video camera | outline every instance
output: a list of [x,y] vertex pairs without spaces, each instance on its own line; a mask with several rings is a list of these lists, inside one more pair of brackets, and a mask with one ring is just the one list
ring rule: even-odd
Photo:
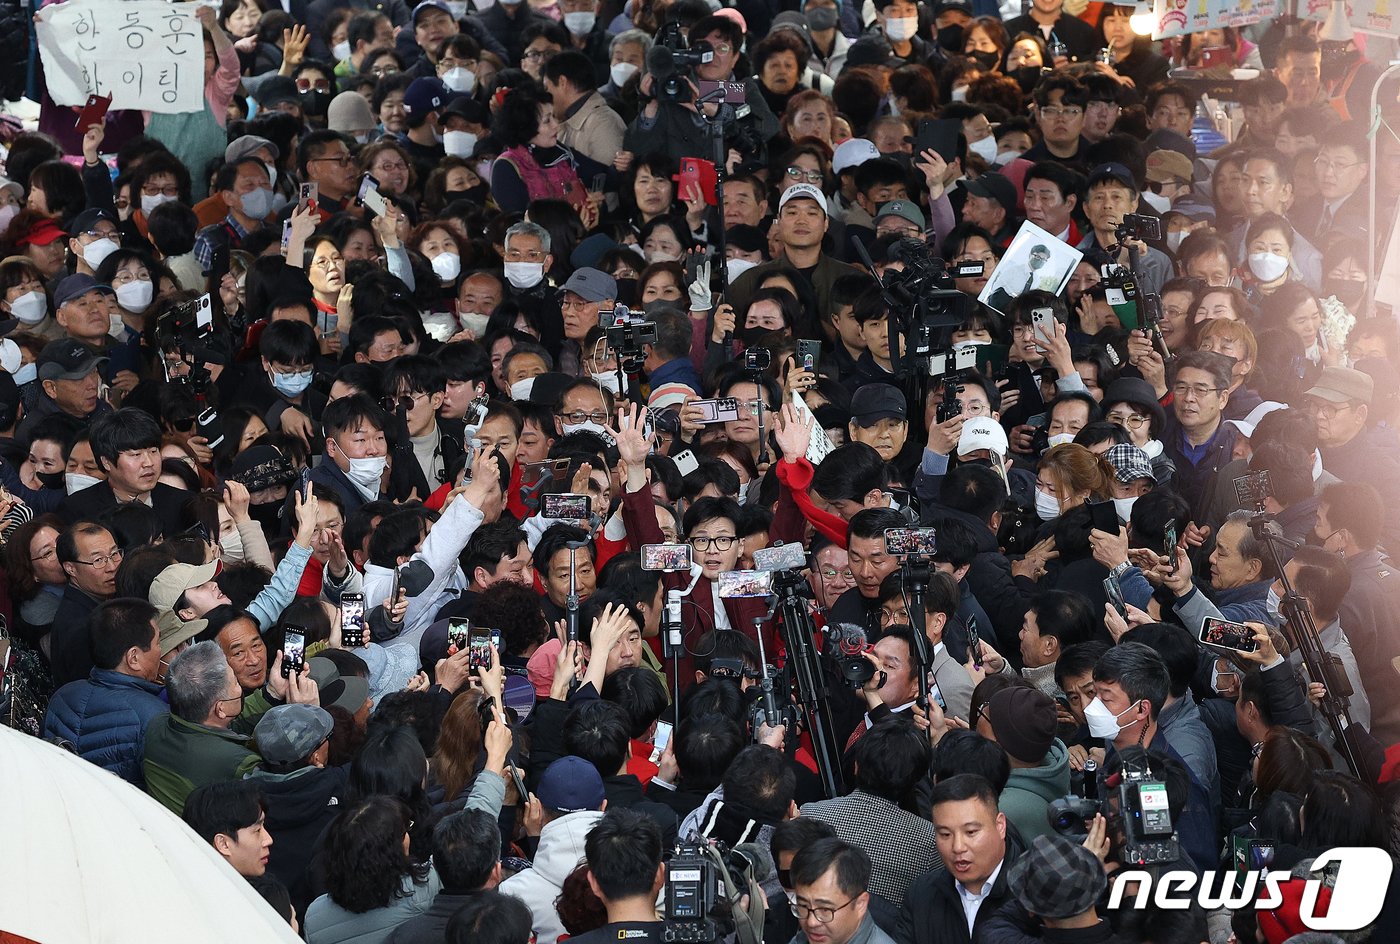
[[[1108,777],[1104,785],[1110,791],[1104,799],[1071,795],[1052,801],[1047,812],[1049,823],[1056,832],[1075,842],[1083,842],[1095,815],[1104,815],[1122,863],[1136,866],[1171,863],[1179,860],[1181,852],[1170,810],[1166,782],[1154,776],[1150,768],[1134,769],[1125,766],[1120,773]],[[1089,784],[1095,780],[1087,769],[1084,780],[1087,794]]]
[[653,93],[658,100],[682,103],[690,102],[695,95],[691,85],[698,82],[694,74],[694,67],[713,61],[714,51],[708,42],[698,41],[692,48],[680,30],[680,21],[674,20],[663,27],[647,56],[646,70],[654,78]]
[[599,323],[604,329],[608,345],[615,353],[624,370],[629,373],[638,372],[645,357],[643,346],[647,344],[655,344],[657,340],[657,325],[636,314],[623,304],[617,303],[612,310],[599,311]]
[[[972,277],[981,273],[982,263],[959,265],[955,273],[949,271],[943,259],[935,256],[927,241],[907,237],[895,244],[890,255],[902,264],[902,270],[887,270],[881,278],[882,296],[887,306],[892,356],[896,373],[908,376],[933,366],[926,362],[940,352],[947,353],[951,348],[951,332],[965,321],[973,306],[973,299],[955,288],[954,277]],[[902,348],[896,341],[897,336],[905,339]],[[943,363],[945,371],[948,363],[946,356]],[[866,261],[874,268],[867,254]]]
[[1161,220],[1157,217],[1135,214],[1126,214],[1115,230],[1115,236],[1120,243],[1130,239],[1146,241],[1158,241],[1162,240]]
[[875,676],[875,666],[863,655],[870,645],[865,629],[849,623],[827,624],[824,631],[826,638],[826,651],[832,654],[833,660],[843,679],[853,687],[860,687]]
[[[763,928],[764,897],[759,883],[764,876],[756,874],[755,862],[745,852],[730,849],[725,843],[694,836],[677,845],[667,864],[663,941],[681,944],[706,944],[737,933],[739,941],[758,944]],[[740,902],[742,895],[749,895],[749,911],[741,911]]]

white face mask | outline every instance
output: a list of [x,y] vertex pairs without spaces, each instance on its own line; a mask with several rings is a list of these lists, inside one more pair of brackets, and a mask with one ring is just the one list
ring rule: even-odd
[[231,561],[242,561],[244,557],[244,548],[241,536],[236,528],[221,537],[219,543],[221,551],[220,556],[222,560]]
[[1137,500],[1137,496],[1126,498],[1117,498],[1113,499],[1114,506],[1120,520],[1126,523],[1130,520],[1131,509]]
[[1137,702],[1115,716],[1099,697],[1095,697],[1085,709],[1085,719],[1090,731],[1091,736],[1097,738],[1116,738],[1122,729],[1118,721],[1121,716],[1136,708]]
[[162,194],[150,195],[142,194],[141,199],[141,207],[143,214],[148,217],[156,208],[166,203],[176,201],[176,197],[161,193]]
[[528,401],[531,394],[535,378],[531,377],[522,379],[511,384],[509,389],[511,400],[520,402]]
[[586,432],[593,433],[602,437],[608,442],[612,441],[611,433],[605,427],[590,420],[583,423],[576,424],[562,423],[561,427],[564,434],[568,434],[578,432]]
[[22,357],[20,347],[12,340],[7,338],[0,341],[0,369],[7,373],[14,375],[21,365]]
[[77,492],[97,484],[104,480],[79,473],[65,473],[65,487],[67,494],[71,496]]
[[626,84],[629,79],[639,71],[639,67],[633,64],[624,62],[619,62],[610,66],[610,78],[614,85],[620,88]]
[[19,205],[15,204],[0,208],[0,233],[7,229],[10,223],[18,213],[20,209]]
[[277,169],[272,163],[263,162],[263,165],[268,173],[270,185],[271,186],[275,185],[277,178]]
[[572,12],[563,14],[563,22],[567,29],[572,35],[579,36],[587,35],[594,27],[596,20],[596,14],[592,12]]
[[454,252],[443,252],[434,257],[431,261],[431,267],[440,281],[445,283],[454,281],[460,273],[461,268],[459,255]]
[[997,159],[999,163],[1004,165],[1022,157],[1023,152],[1018,150],[1011,150],[1000,152]]
[[37,378],[37,364],[33,362],[21,365],[13,375],[13,380],[17,386],[22,386],[33,381]]
[[1281,598],[1271,586],[1267,593],[1266,600],[1266,612],[1270,623],[1276,626],[1280,625],[1284,622],[1281,610]]
[[599,371],[590,373],[590,377],[602,388],[608,390],[616,396],[626,389],[626,375],[623,375],[624,383],[620,384],[617,371]]
[[900,41],[909,39],[916,34],[918,25],[918,17],[901,17],[899,18],[886,18],[884,26],[884,31],[887,38],[892,41]]
[[1260,253],[1251,253],[1248,257],[1248,264],[1254,275],[1263,282],[1267,283],[1279,279],[1286,272],[1288,265],[1287,257],[1271,252],[1264,252]]
[[952,101],[965,102],[968,94],[968,86],[957,86],[952,89],[951,94]]
[[87,265],[94,269],[98,268],[107,257],[120,248],[119,243],[114,239],[104,237],[96,240],[83,247],[82,253],[84,261]]
[[126,310],[138,314],[145,311],[152,302],[154,294],[154,287],[152,282],[147,280],[138,280],[119,285],[116,290],[116,297],[120,306]]
[[1047,522],[1055,520],[1060,514],[1060,507],[1056,498],[1047,494],[1038,488],[1035,493],[1035,509],[1041,520]]
[[474,90],[476,82],[476,76],[474,72],[463,67],[457,66],[448,70],[441,77],[442,82],[451,91],[459,93],[470,93]]
[[1166,233],[1166,240],[1168,247],[1172,252],[1176,252],[1188,234],[1186,230],[1180,230]]
[[486,314],[471,312],[458,312],[458,321],[463,329],[470,331],[478,337],[482,336],[486,331],[490,316]]
[[989,136],[980,140],[972,142],[968,145],[969,150],[981,157],[990,164],[997,160],[997,143],[995,137]]
[[504,272],[511,285],[518,289],[529,289],[537,285],[542,281],[544,274],[544,268],[542,263],[521,262],[505,262],[504,267]]
[[120,313],[111,313],[109,316],[109,337],[120,340],[125,334],[126,325]]
[[654,250],[648,253],[644,250],[646,261],[650,264],[665,262],[676,262],[680,260],[681,255],[659,250]]
[[366,497],[375,498],[379,493],[381,477],[387,463],[386,457],[351,458],[347,457],[350,467],[346,475]]
[[346,60],[350,58],[352,50],[349,41],[347,40],[335,44],[332,50],[333,56],[338,62]]
[[1159,214],[1168,212],[1171,208],[1171,199],[1165,196],[1155,193],[1150,190],[1144,190],[1141,194],[1142,199],[1151,207],[1156,210]]
[[10,303],[10,312],[15,318],[24,323],[32,325],[41,322],[47,314],[47,302],[45,294],[41,291],[32,291],[20,296]]
[[489,181],[491,176],[492,160],[483,160],[476,163],[475,169],[479,178],[484,181]]
[[1074,439],[1074,433],[1061,433],[1048,437],[1048,445],[1052,447],[1065,444],[1072,443]]
[[469,158],[476,146],[478,138],[476,134],[464,131],[448,131],[443,134],[443,144],[446,155],[461,158]]
[[742,274],[750,269],[755,268],[758,264],[747,260],[736,258],[726,259],[726,267],[727,279],[731,284]]

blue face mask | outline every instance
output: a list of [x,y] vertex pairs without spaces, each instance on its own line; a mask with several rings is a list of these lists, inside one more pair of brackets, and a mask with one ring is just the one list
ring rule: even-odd
[[272,371],[269,376],[274,389],[283,396],[294,397],[299,395],[307,389],[311,383],[313,376],[313,371],[309,370],[288,374]]

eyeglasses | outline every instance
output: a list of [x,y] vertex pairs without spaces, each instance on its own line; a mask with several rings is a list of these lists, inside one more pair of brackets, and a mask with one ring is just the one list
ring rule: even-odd
[[164,195],[174,197],[178,197],[180,192],[177,185],[172,185],[164,187],[149,183],[143,185],[142,192],[144,195],[151,196]]
[[304,78],[296,79],[296,86],[299,92],[304,93],[311,91],[329,92],[330,88],[330,84],[328,80],[324,79],[312,80]]
[[726,43],[718,43],[720,44],[715,44],[713,48],[715,53],[719,55],[726,55],[732,52],[732,47]]
[[605,424],[608,419],[608,414],[604,411],[595,411],[591,412],[579,410],[559,414],[570,423],[579,424],[590,421],[599,424]]
[[544,252],[540,250],[521,251],[521,250],[508,248],[506,252],[506,261],[511,262],[529,261],[532,262],[542,262],[545,256]]
[[524,58],[534,61],[539,60],[549,61],[557,54],[558,50],[550,49],[538,49],[534,50],[527,50],[524,54]]
[[732,535],[720,535],[722,536],[709,537],[703,536],[690,538],[689,543],[695,549],[703,552],[708,550],[713,546],[716,550],[723,551],[729,550],[738,538]]
[[854,573],[849,569],[839,572],[834,569],[828,568],[824,568],[819,571],[820,575],[826,580],[833,580],[838,578],[838,576],[847,581],[854,581]]
[[373,68],[369,70],[370,74],[380,78],[390,75],[397,74],[400,70],[395,66],[383,66]]
[[1170,187],[1176,187],[1185,186],[1184,182],[1178,179],[1162,182],[1153,181],[1148,183],[1149,190],[1155,194],[1160,195],[1165,188]]
[[100,231],[94,229],[86,230],[77,235],[89,237],[93,239],[112,238],[119,238],[118,230],[114,229]]
[[1083,115],[1084,110],[1077,106],[1064,106],[1051,105],[1039,107],[1037,110],[1040,115],[1049,118],[1054,119],[1062,117],[1070,119],[1078,118]]
[[1327,420],[1334,419],[1339,413],[1352,407],[1350,402],[1339,404],[1324,403],[1315,399],[1304,400],[1303,408],[1304,412],[1313,417],[1320,417]]
[[376,165],[376,169],[382,173],[405,172],[408,170],[408,165],[402,161],[395,161],[393,162],[380,162]]
[[1365,162],[1356,161],[1350,162],[1340,162],[1333,160],[1319,157],[1314,160],[1314,164],[1317,169],[1326,172],[1343,172],[1360,165]]
[[354,158],[347,154],[330,157],[321,157],[308,159],[307,163],[324,162],[332,162],[343,168],[349,166],[354,162]]
[[116,284],[127,284],[139,281],[151,281],[149,274],[146,270],[142,269],[137,272],[124,271],[116,273],[111,281]]
[[78,560],[73,562],[87,566],[102,568],[119,565],[123,557],[123,551],[119,548],[113,550],[109,555],[97,557],[90,561]]
[[1174,397],[1185,399],[1188,395],[1195,399],[1202,399],[1212,393],[1218,392],[1224,389],[1202,384],[1193,384],[1177,383],[1172,386],[1171,391]]
[[897,622],[908,622],[908,612],[901,610],[893,610],[883,607],[879,610],[880,622],[882,626],[888,625]]
[[824,178],[823,173],[819,170],[809,170],[795,165],[786,167],[785,173],[789,178],[800,181],[805,181],[811,183],[821,183]]
[[790,906],[791,913],[801,921],[809,915],[820,924],[828,924],[834,919],[836,912],[844,909],[854,903],[860,897],[858,896],[837,907],[814,907],[808,906],[799,901],[793,902]]
[[51,547],[39,555],[30,558],[31,562],[47,561],[56,555],[56,547]]
[[1131,414],[1126,416],[1110,416],[1109,421],[1126,427],[1135,430],[1140,428],[1149,421],[1149,417],[1138,414]]

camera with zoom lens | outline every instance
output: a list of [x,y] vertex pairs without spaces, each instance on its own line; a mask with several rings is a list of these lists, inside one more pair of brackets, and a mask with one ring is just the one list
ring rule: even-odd
[[1114,233],[1120,243],[1125,240],[1132,239],[1147,241],[1160,241],[1162,237],[1161,220],[1157,217],[1135,214],[1126,214]]
[[697,81],[694,70],[696,66],[713,61],[715,52],[708,42],[700,41],[691,47],[681,32],[679,21],[673,20],[663,27],[647,56],[646,71],[653,76],[655,97],[661,101],[688,103],[695,97],[692,85]]
[[[679,843],[667,864],[663,941],[679,944],[707,944],[732,935],[738,927],[736,916],[741,894],[757,893],[754,861],[740,849],[730,849],[726,843],[694,836]],[[733,888],[732,898],[726,891]]]
[[859,687],[874,677],[875,671],[874,665],[863,655],[870,646],[866,631],[854,623],[829,624],[825,629],[829,646],[827,651],[832,653],[834,661],[843,679],[854,687]]

